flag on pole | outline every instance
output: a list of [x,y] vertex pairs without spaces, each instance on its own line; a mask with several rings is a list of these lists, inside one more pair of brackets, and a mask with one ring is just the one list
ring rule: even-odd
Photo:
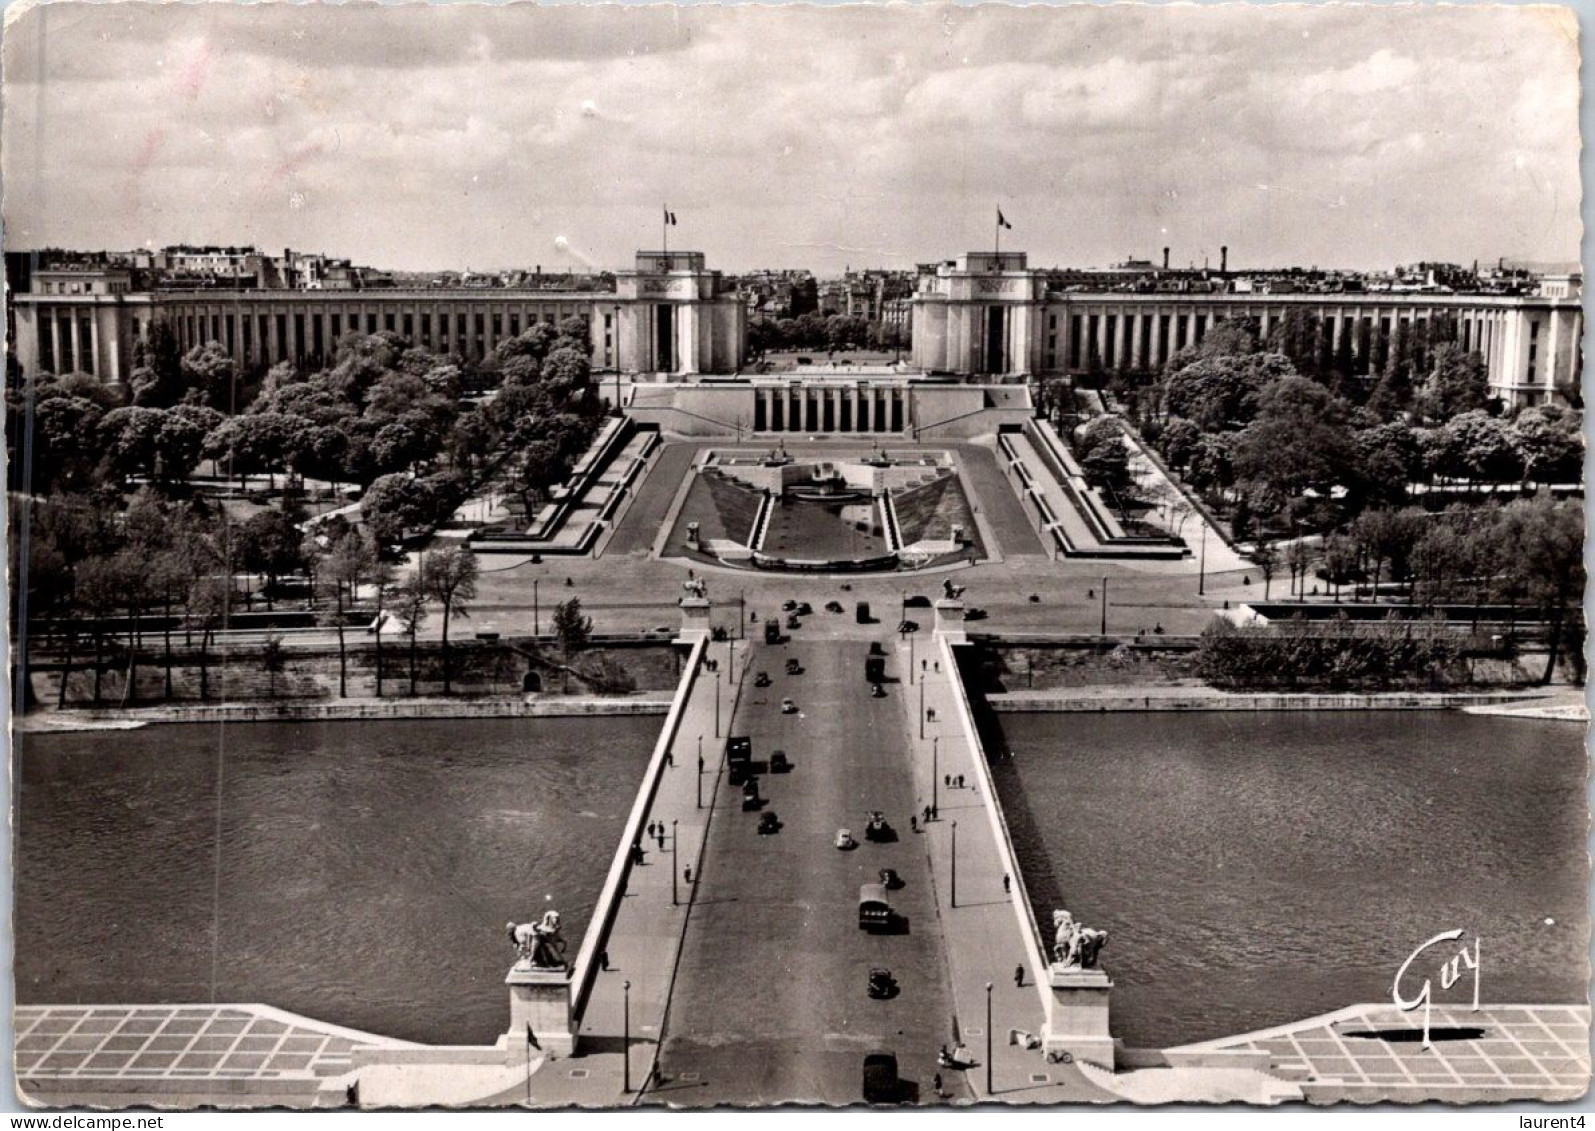
[[1005,219],[999,207],[997,211],[997,221],[999,226],[1011,230],[1013,226]]
[[666,207],[664,211],[664,223],[669,226],[676,226],[677,222],[676,215]]
[[541,1050],[541,1046],[537,1039],[533,1030],[532,1024],[529,1021],[526,1025],[527,1046]]

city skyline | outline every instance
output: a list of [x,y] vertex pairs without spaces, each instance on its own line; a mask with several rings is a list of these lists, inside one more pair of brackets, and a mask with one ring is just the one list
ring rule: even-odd
[[990,245],[998,205],[1016,226],[1003,241],[1041,263],[1102,265],[1171,248],[1174,266],[1213,264],[1226,243],[1232,265],[1379,268],[1416,260],[1576,260],[1579,237],[1575,21],[1562,9],[1193,9],[1148,16],[1130,9],[404,9],[317,9],[312,36],[306,9],[121,5],[83,21],[41,6],[12,19],[7,38],[6,247],[132,247],[182,242],[314,247],[392,270],[611,269],[658,242],[664,204],[680,217],[670,243],[701,250],[728,272],[778,264],[838,275],[845,266],[897,268]]

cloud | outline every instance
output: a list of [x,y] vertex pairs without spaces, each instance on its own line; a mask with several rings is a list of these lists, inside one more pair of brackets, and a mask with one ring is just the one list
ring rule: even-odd
[[683,220],[679,237],[726,267],[790,263],[833,269],[875,250],[902,266],[986,244],[992,206],[1000,201],[1018,226],[1012,240],[1040,262],[1099,262],[1173,243],[1181,261],[1228,242],[1237,262],[1386,263],[1397,256],[1574,258],[1579,240],[1576,28],[1551,9],[1404,7],[723,7],[168,5],[37,6],[6,29],[3,151],[8,246],[128,246],[188,240],[316,247],[393,267],[520,266],[573,250],[613,266],[656,237],[657,207],[668,198]]

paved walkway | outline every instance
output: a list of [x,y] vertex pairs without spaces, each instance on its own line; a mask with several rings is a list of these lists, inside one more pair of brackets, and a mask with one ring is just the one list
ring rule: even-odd
[[[673,764],[667,764],[645,822],[662,821],[666,826],[663,850],[656,839],[644,840],[644,865],[633,868],[606,944],[610,970],[597,972],[581,1026],[578,1057],[546,1061],[532,1080],[533,1104],[540,1107],[563,1105],[610,1106],[635,1102],[639,1090],[654,1068],[662,1025],[676,971],[678,951],[694,889],[683,878],[689,864],[696,878],[722,760],[723,738],[716,738],[716,689],[718,685],[720,734],[728,734],[749,652],[745,645],[709,644],[706,656],[719,664],[719,672],[701,672],[686,703],[671,751]],[[702,787],[703,808],[699,809],[697,763],[700,735],[705,766]],[[524,1103],[524,1095],[512,1089],[488,1102]],[[629,1002],[629,1082],[622,1054]],[[674,825],[676,870],[672,868],[671,821]]]
[[[942,919],[960,1037],[982,1065],[965,1073],[976,1102],[1047,1103],[1109,1100],[1113,1097],[1088,1081],[1075,1065],[1047,1063],[1041,1052],[1008,1043],[1011,1029],[1041,1035],[1045,1017],[1040,953],[1030,936],[1019,877],[1010,876],[1011,892],[1003,892],[1005,869],[982,793],[985,774],[960,722],[951,649],[923,636],[914,647],[913,683],[904,682],[900,690],[908,735],[917,747],[915,762],[921,807],[934,803],[940,813],[924,839],[931,858],[939,914]],[[991,983],[992,1049],[990,1089],[985,1068],[987,984]],[[897,651],[899,670],[907,672],[910,650],[905,643]],[[956,893],[953,878],[953,825],[958,824]],[[948,788],[942,781],[962,777],[964,788]],[[1015,985],[1015,967],[1024,968],[1023,986]],[[921,736],[921,701],[926,719]]]
[[1590,1083],[1590,1008],[1586,1005],[1486,1005],[1476,1012],[1460,1006],[1435,1006],[1430,1020],[1431,1048],[1421,1047],[1421,1017],[1383,1003],[1360,1005],[1267,1030],[1192,1045],[1171,1052],[1221,1050],[1261,1050],[1269,1053],[1272,1072],[1298,1082],[1308,1101],[1326,1103],[1342,1100],[1404,1102],[1438,1099],[1448,1102],[1496,1102],[1514,1098],[1564,1102],[1585,1095]]

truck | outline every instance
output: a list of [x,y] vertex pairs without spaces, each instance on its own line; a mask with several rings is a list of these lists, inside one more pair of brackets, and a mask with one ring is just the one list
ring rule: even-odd
[[748,777],[751,769],[752,753],[751,737],[744,735],[729,737],[727,741],[727,760],[730,780],[733,785],[742,784]]
[[866,681],[875,684],[883,683],[885,679],[885,656],[867,655],[865,666],[865,673]]
[[778,620],[771,618],[764,621],[764,642],[768,645],[776,645],[782,642],[781,628]]

